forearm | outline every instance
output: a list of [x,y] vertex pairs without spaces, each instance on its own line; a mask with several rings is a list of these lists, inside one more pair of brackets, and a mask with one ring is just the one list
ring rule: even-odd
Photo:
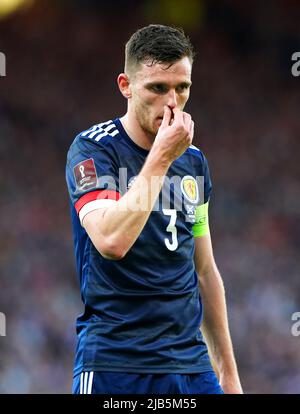
[[[168,170],[170,163],[160,157],[155,148],[150,152],[144,165],[129,191],[125,194],[116,202],[108,208],[99,210],[95,212],[92,218],[94,222],[90,223],[92,238],[95,245],[102,254],[110,258],[109,251],[114,252],[111,258],[116,255],[116,259],[124,256],[134,243],[142,231],[147,221],[161,190],[164,178]],[[107,248],[101,248],[100,241],[105,239]],[[107,255],[104,250],[107,250]]]
[[207,273],[199,276],[199,282],[204,312],[203,320],[201,328],[207,343],[211,355],[218,371],[219,376],[225,375],[234,376],[238,376],[236,364],[229,330],[224,285],[216,265],[213,265]]

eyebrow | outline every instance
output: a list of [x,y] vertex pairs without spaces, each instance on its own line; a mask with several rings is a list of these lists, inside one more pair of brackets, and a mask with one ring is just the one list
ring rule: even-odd
[[[164,86],[169,87],[169,84],[165,83],[166,82],[156,81],[150,81],[152,82],[147,82],[145,86],[148,87],[150,87],[156,85],[160,85]],[[193,84],[192,83],[191,81],[184,81],[179,83],[175,86],[184,86],[189,87]]]

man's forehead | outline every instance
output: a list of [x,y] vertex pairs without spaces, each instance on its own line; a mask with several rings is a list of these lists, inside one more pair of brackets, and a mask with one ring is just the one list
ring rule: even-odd
[[136,77],[139,79],[151,78],[152,79],[160,78],[162,79],[167,78],[171,75],[176,75],[184,77],[190,80],[192,66],[190,61],[188,57],[185,57],[180,60],[173,63],[174,64],[164,63],[157,63],[151,64],[151,62],[146,62],[139,64],[139,67],[136,73]]

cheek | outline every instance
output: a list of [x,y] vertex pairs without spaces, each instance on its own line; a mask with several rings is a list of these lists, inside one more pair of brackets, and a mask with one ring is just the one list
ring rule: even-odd
[[157,99],[152,97],[145,97],[144,99],[140,101],[139,106],[139,110],[141,111],[148,116],[155,116],[156,114],[159,110],[159,103]]
[[189,98],[189,93],[185,93],[187,94],[182,94],[180,98],[180,104],[182,104],[184,106]]
[[157,96],[153,96],[153,94],[147,93],[145,93],[143,98],[144,106],[147,106],[145,107],[150,108],[155,107],[155,105],[157,105],[158,98]]
[[146,108],[151,105],[151,100],[147,93],[143,93],[143,91],[142,90],[138,90],[136,91],[135,100],[135,105],[137,109],[140,108],[142,109]]

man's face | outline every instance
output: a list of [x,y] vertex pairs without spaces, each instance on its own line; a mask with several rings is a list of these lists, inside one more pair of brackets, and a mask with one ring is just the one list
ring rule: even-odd
[[192,66],[188,57],[185,57],[168,67],[168,64],[155,64],[150,66],[145,63],[139,65],[139,68],[130,81],[132,95],[130,101],[130,105],[141,128],[148,134],[156,136],[164,114],[164,106],[167,105],[171,109],[178,108],[182,111],[189,97],[191,82],[191,72]]

